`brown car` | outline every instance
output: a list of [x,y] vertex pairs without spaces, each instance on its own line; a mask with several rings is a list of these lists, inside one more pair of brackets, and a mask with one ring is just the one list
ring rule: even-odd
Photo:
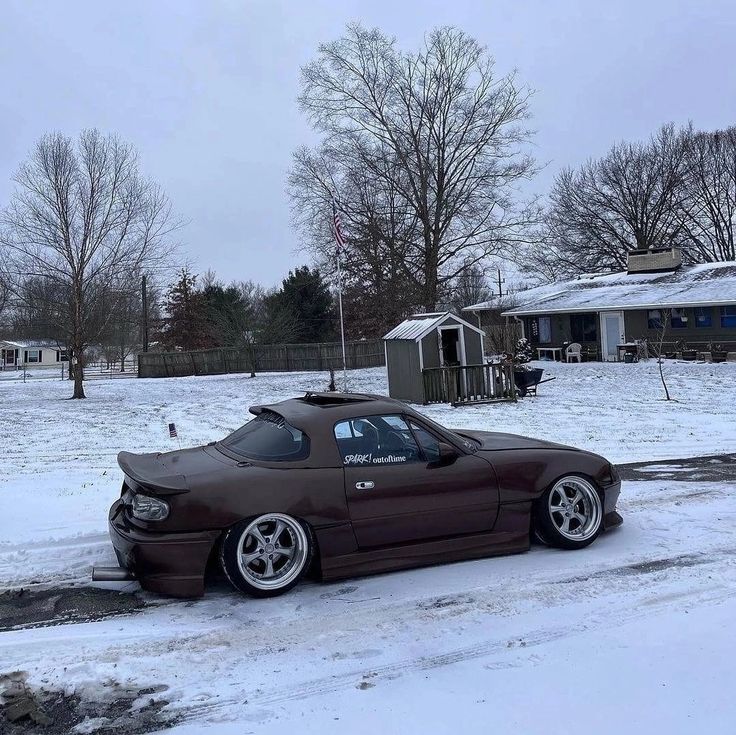
[[309,393],[303,397],[249,409],[256,417],[221,441],[192,449],[143,455],[121,452],[117,459],[125,475],[121,494],[109,513],[110,534],[121,568],[94,569],[94,580],[139,579],[143,589],[183,597],[202,595],[208,561],[218,561],[235,588],[257,597],[273,596],[289,590],[312,566],[324,580],[528,550],[532,535],[552,546],[571,550],[587,546],[604,530],[623,522],[615,509],[621,483],[614,467],[601,456],[561,445],[508,434],[443,428],[403,403],[385,397],[359,394]]

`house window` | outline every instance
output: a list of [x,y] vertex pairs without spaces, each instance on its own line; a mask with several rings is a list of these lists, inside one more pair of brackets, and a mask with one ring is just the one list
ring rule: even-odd
[[570,318],[572,341],[577,343],[590,342],[597,342],[597,321],[596,314],[573,314]]
[[39,363],[41,360],[41,350],[25,350],[25,363]]
[[712,326],[712,315],[710,307],[698,307],[694,309],[695,319],[695,324],[696,328],[707,328]]
[[671,327],[676,329],[681,328],[686,328],[688,325],[688,319],[685,313],[685,308],[673,308],[671,314]]
[[57,350],[56,353],[56,361],[59,362],[64,362],[68,361],[68,357],[67,352],[66,350]]
[[656,309],[654,310],[648,310],[648,329],[662,329],[662,315],[660,310]]
[[540,344],[548,344],[552,342],[552,337],[551,318],[547,316],[548,317],[539,317],[539,340]]
[[530,341],[533,343],[539,343],[539,322],[537,318],[530,318],[528,321],[528,328]]
[[731,305],[720,307],[720,322],[722,328],[736,328],[736,305]]

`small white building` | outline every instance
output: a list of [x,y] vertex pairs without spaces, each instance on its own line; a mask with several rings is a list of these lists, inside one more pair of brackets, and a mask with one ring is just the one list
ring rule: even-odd
[[36,368],[59,367],[68,364],[68,356],[66,350],[60,347],[55,341],[38,339],[27,341],[0,341],[0,370],[10,370]]

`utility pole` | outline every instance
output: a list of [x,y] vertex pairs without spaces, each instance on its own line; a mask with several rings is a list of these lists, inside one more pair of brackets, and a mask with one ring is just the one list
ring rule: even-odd
[[142,276],[142,315],[143,319],[142,336],[142,346],[143,352],[147,352],[149,345],[149,333],[148,335],[149,326],[147,285],[147,277],[144,273]]
[[504,294],[503,289],[503,284],[505,283],[505,279],[502,279],[501,274],[500,268],[497,268],[497,277],[498,293],[499,299],[508,294],[508,289]]

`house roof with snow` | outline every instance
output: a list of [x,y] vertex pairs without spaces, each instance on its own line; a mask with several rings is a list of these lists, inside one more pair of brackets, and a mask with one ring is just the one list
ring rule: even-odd
[[[544,285],[514,294],[519,305],[503,312],[504,315],[519,316],[538,314],[604,311],[633,310],[664,307],[674,308],[736,304],[736,262],[726,262],[695,265],[667,272],[593,274],[583,275],[571,280]],[[480,311],[497,308],[497,300],[465,307],[470,311]]]
[[57,341],[49,339],[38,339],[36,340],[27,340],[23,341],[13,340],[0,340],[0,347],[7,349],[9,348],[28,349],[59,349],[59,345]]
[[424,337],[449,319],[463,325],[480,334],[484,334],[481,330],[449,311],[439,312],[414,314],[389,331],[382,339],[387,340],[412,340],[419,341]]

